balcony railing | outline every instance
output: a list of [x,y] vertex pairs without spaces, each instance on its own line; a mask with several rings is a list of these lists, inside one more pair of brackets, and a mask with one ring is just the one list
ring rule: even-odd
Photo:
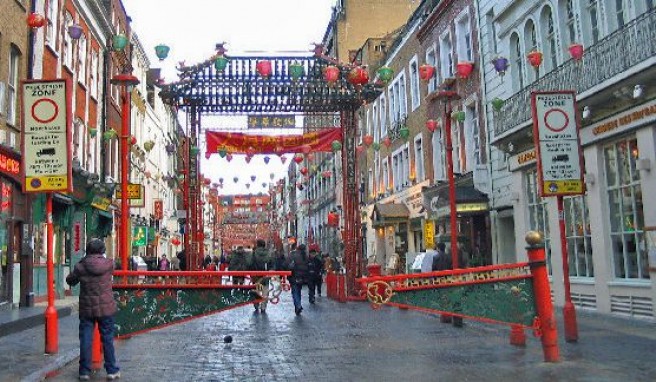
[[574,90],[580,94],[622,73],[656,55],[656,10],[652,10],[629,22],[623,28],[619,29],[592,46],[586,48],[581,63],[571,59],[545,75],[507,99],[496,117],[495,133],[497,137],[530,120],[531,116],[530,98],[532,91],[561,90]]

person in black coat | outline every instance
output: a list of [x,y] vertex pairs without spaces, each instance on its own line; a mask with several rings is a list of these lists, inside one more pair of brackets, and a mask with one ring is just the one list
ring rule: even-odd
[[312,244],[309,248],[309,280],[308,284],[310,291],[310,302],[312,305],[315,301],[315,291],[320,297],[321,295],[323,262],[319,252],[319,248],[317,244]]
[[[302,286],[308,284],[309,280],[309,259],[307,254],[305,244],[300,244],[295,251],[294,249],[290,254],[286,268],[291,271],[290,281],[291,287],[291,291],[296,315],[300,315],[303,309],[301,302],[301,296]],[[313,294],[311,297],[311,303],[313,300]]]

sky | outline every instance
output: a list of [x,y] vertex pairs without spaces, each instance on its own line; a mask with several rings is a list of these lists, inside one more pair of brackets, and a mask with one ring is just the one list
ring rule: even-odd
[[[287,55],[294,52],[304,55],[311,55],[312,43],[321,41],[326,30],[335,0],[123,0],[126,11],[132,20],[132,27],[149,56],[152,68],[161,68],[165,82],[177,81],[175,66],[181,61],[191,65],[204,61],[213,55],[216,43],[225,42],[228,55],[274,55],[278,52]],[[262,183],[275,181],[282,178],[291,160],[291,154],[285,164],[275,155],[271,155],[268,165],[264,162],[264,155],[256,155],[248,164],[242,155],[235,155],[230,162],[214,154],[208,161],[201,151],[201,173],[216,183],[223,177],[222,194],[236,194],[266,192],[269,187],[263,188]],[[213,129],[222,124],[231,128],[246,126],[246,118],[234,118],[212,123]],[[154,47],[161,42],[172,48],[167,59],[160,62],[155,55]],[[255,181],[250,180],[255,175]]]

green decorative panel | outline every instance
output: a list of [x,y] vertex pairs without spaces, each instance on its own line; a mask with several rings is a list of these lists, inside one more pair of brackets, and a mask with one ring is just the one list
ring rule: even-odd
[[533,289],[531,279],[518,279],[487,283],[471,284],[429,289],[416,289],[395,291],[389,302],[407,305],[422,308],[442,311],[503,322],[520,324],[531,326],[536,315]]
[[189,319],[232,307],[255,300],[257,296],[248,289],[241,289],[179,288],[147,288],[142,289],[126,288],[114,288],[114,296],[118,306],[118,311],[115,316],[117,336],[124,336],[152,329],[173,323],[184,321]]

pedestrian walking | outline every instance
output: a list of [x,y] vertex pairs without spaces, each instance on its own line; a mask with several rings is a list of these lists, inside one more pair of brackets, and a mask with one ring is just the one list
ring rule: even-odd
[[[230,256],[228,269],[231,271],[248,271],[252,263],[252,253],[246,252],[242,246],[238,246],[236,250]],[[245,278],[244,276],[233,276],[233,283],[240,285],[244,284]]]
[[[308,284],[309,273],[308,272],[308,265],[309,259],[306,250],[306,246],[303,244],[299,244],[297,249],[291,252],[288,260],[289,260],[287,268],[291,271],[290,283],[291,285],[291,291],[296,315],[300,315],[303,309],[301,299],[302,286]],[[313,295],[311,301],[313,303]]]
[[186,255],[185,250],[182,250],[177,254],[176,258],[177,257],[179,261],[179,267],[181,271],[183,271],[187,270],[186,263]]
[[315,299],[315,294],[321,296],[322,279],[323,263],[320,253],[318,244],[311,244],[309,247],[309,260],[308,269],[309,275],[308,286],[310,290],[310,303],[314,305]]
[[159,264],[158,270],[162,271],[166,271],[170,269],[170,264],[165,254],[164,253],[161,257]]
[[176,256],[172,256],[170,263],[171,263],[171,270],[176,271],[180,270],[180,261],[178,257]]
[[204,257],[203,264],[202,268],[204,269],[208,267],[212,262],[212,259],[210,255],[208,254]]
[[[446,253],[446,246],[444,242],[437,243],[438,254],[434,256],[433,263],[433,270],[436,271],[449,270],[453,268],[452,257]],[[447,323],[452,321],[454,326],[459,327],[463,327],[463,321],[462,317],[458,316],[452,316],[447,314],[443,314],[441,320],[443,322],[447,322]],[[467,266],[466,261],[466,257],[462,251],[459,251],[459,267],[464,268]]]
[[[266,247],[266,242],[259,238],[256,242],[255,249],[253,253],[253,259],[250,270],[259,271],[267,271],[271,266],[272,260],[269,252]],[[252,276],[252,283],[258,285],[256,290],[260,295],[258,296],[264,299],[261,303],[254,303],[254,306],[256,313],[259,309],[262,313],[266,313],[268,293],[269,289],[269,278],[261,276]]]
[[79,331],[80,347],[79,380],[90,380],[92,355],[91,345],[93,336],[94,326],[97,322],[100,331],[104,354],[104,364],[108,380],[114,380],[120,378],[120,370],[117,363],[113,340],[115,327],[114,318],[117,309],[112,290],[112,284],[113,264],[112,260],[105,258],[105,245],[102,240],[94,238],[87,243],[85,257],[76,264],[73,270],[66,278],[66,283],[72,286],[80,284],[79,307]]

